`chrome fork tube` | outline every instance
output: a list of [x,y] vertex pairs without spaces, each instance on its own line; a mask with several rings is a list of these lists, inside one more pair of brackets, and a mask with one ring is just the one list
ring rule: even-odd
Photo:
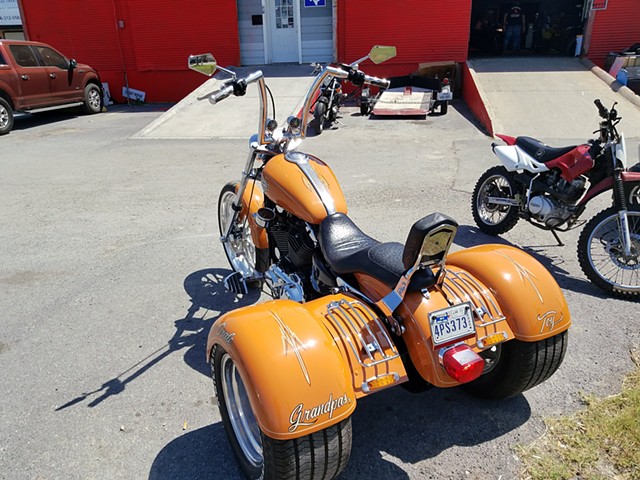
[[631,239],[628,219],[627,210],[622,210],[618,212],[623,250],[625,257],[631,257]]
[[268,103],[267,98],[266,86],[264,78],[260,71],[260,76],[257,81],[260,101],[260,112],[258,136],[258,145],[255,147],[250,147],[250,152],[244,169],[242,173],[242,178],[240,186],[236,194],[236,198],[232,205],[233,212],[231,220],[228,224],[226,230],[220,239],[222,243],[227,242],[230,234],[241,210],[242,198],[248,182],[251,177],[258,149],[265,144],[265,136],[266,128]]
[[236,198],[232,204],[232,216],[231,220],[228,224],[224,233],[220,240],[222,243],[227,242],[230,234],[241,210],[242,204],[242,198],[248,182],[251,177],[251,175],[257,154],[257,150],[252,148],[250,152],[244,169],[242,173],[242,178],[240,186],[236,194]]

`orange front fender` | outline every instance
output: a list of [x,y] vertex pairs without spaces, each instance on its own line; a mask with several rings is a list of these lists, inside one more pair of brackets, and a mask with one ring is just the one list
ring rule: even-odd
[[[260,186],[253,180],[249,180],[242,197],[242,208],[240,214],[240,218],[247,218],[249,225],[253,241],[256,248],[265,249],[269,247],[266,229],[257,225],[254,215],[259,209],[264,206],[264,195]],[[239,184],[236,184],[236,194],[239,187]]]
[[554,336],[568,329],[571,324],[570,313],[562,291],[553,277],[546,268],[531,256],[518,248],[494,244],[490,244],[470,248],[450,254],[447,258],[447,264],[456,266],[467,271],[487,285],[496,298],[516,338],[522,341],[533,342]]

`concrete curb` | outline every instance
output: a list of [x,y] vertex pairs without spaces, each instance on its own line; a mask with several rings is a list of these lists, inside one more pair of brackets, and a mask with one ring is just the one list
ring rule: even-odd
[[475,66],[472,60],[467,60],[466,64],[471,78],[479,96],[490,123],[490,125],[484,127],[489,131],[489,136],[494,137],[496,132],[500,132],[503,131],[501,122],[497,118],[491,107],[491,106],[487,99],[487,96],[482,87],[475,70]]
[[608,85],[611,89],[613,91],[619,94],[640,109],[640,96],[636,95],[633,91],[619,82],[608,73],[588,59],[586,58],[581,58],[580,62],[594,74]]

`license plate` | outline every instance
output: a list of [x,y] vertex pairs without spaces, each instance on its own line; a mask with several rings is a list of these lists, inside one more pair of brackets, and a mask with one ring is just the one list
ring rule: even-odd
[[429,322],[434,346],[439,346],[450,343],[455,340],[471,337],[475,334],[475,324],[473,320],[472,305],[468,302],[436,311],[429,314]]
[[437,94],[437,100],[442,101],[448,101],[452,100],[453,96],[452,92],[450,91],[442,91]]

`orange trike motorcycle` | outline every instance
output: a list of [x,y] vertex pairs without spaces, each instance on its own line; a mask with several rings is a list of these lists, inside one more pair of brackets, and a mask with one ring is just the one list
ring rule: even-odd
[[[413,391],[462,385],[474,395],[497,400],[518,394],[546,380],[558,369],[566,352],[570,314],[560,288],[545,267],[523,251],[505,245],[484,245],[449,253],[458,225],[452,218],[437,212],[418,220],[410,229],[405,243],[380,243],[360,230],[348,216],[346,200],[330,167],[320,159],[297,149],[307,130],[314,94],[330,75],[356,84],[388,87],[388,81],[368,76],[356,68],[327,66],[317,75],[302,105],[280,128],[268,115],[270,93],[260,70],[242,78],[223,68],[231,77],[217,90],[204,96],[214,104],[232,95],[243,96],[248,85],[256,83],[262,100],[258,134],[251,138],[249,156],[240,181],[228,183],[221,191],[218,210],[221,242],[234,272],[225,279],[226,287],[238,294],[247,293],[247,288],[266,285],[275,300],[227,312],[217,320],[210,331],[206,354],[211,364],[220,412],[229,441],[243,473],[249,478],[286,479],[335,478],[345,467],[351,451],[351,417],[359,399],[399,384]],[[210,76],[219,68],[211,54],[190,56],[189,67]],[[395,55],[395,48],[376,46],[369,54],[376,64]]]

